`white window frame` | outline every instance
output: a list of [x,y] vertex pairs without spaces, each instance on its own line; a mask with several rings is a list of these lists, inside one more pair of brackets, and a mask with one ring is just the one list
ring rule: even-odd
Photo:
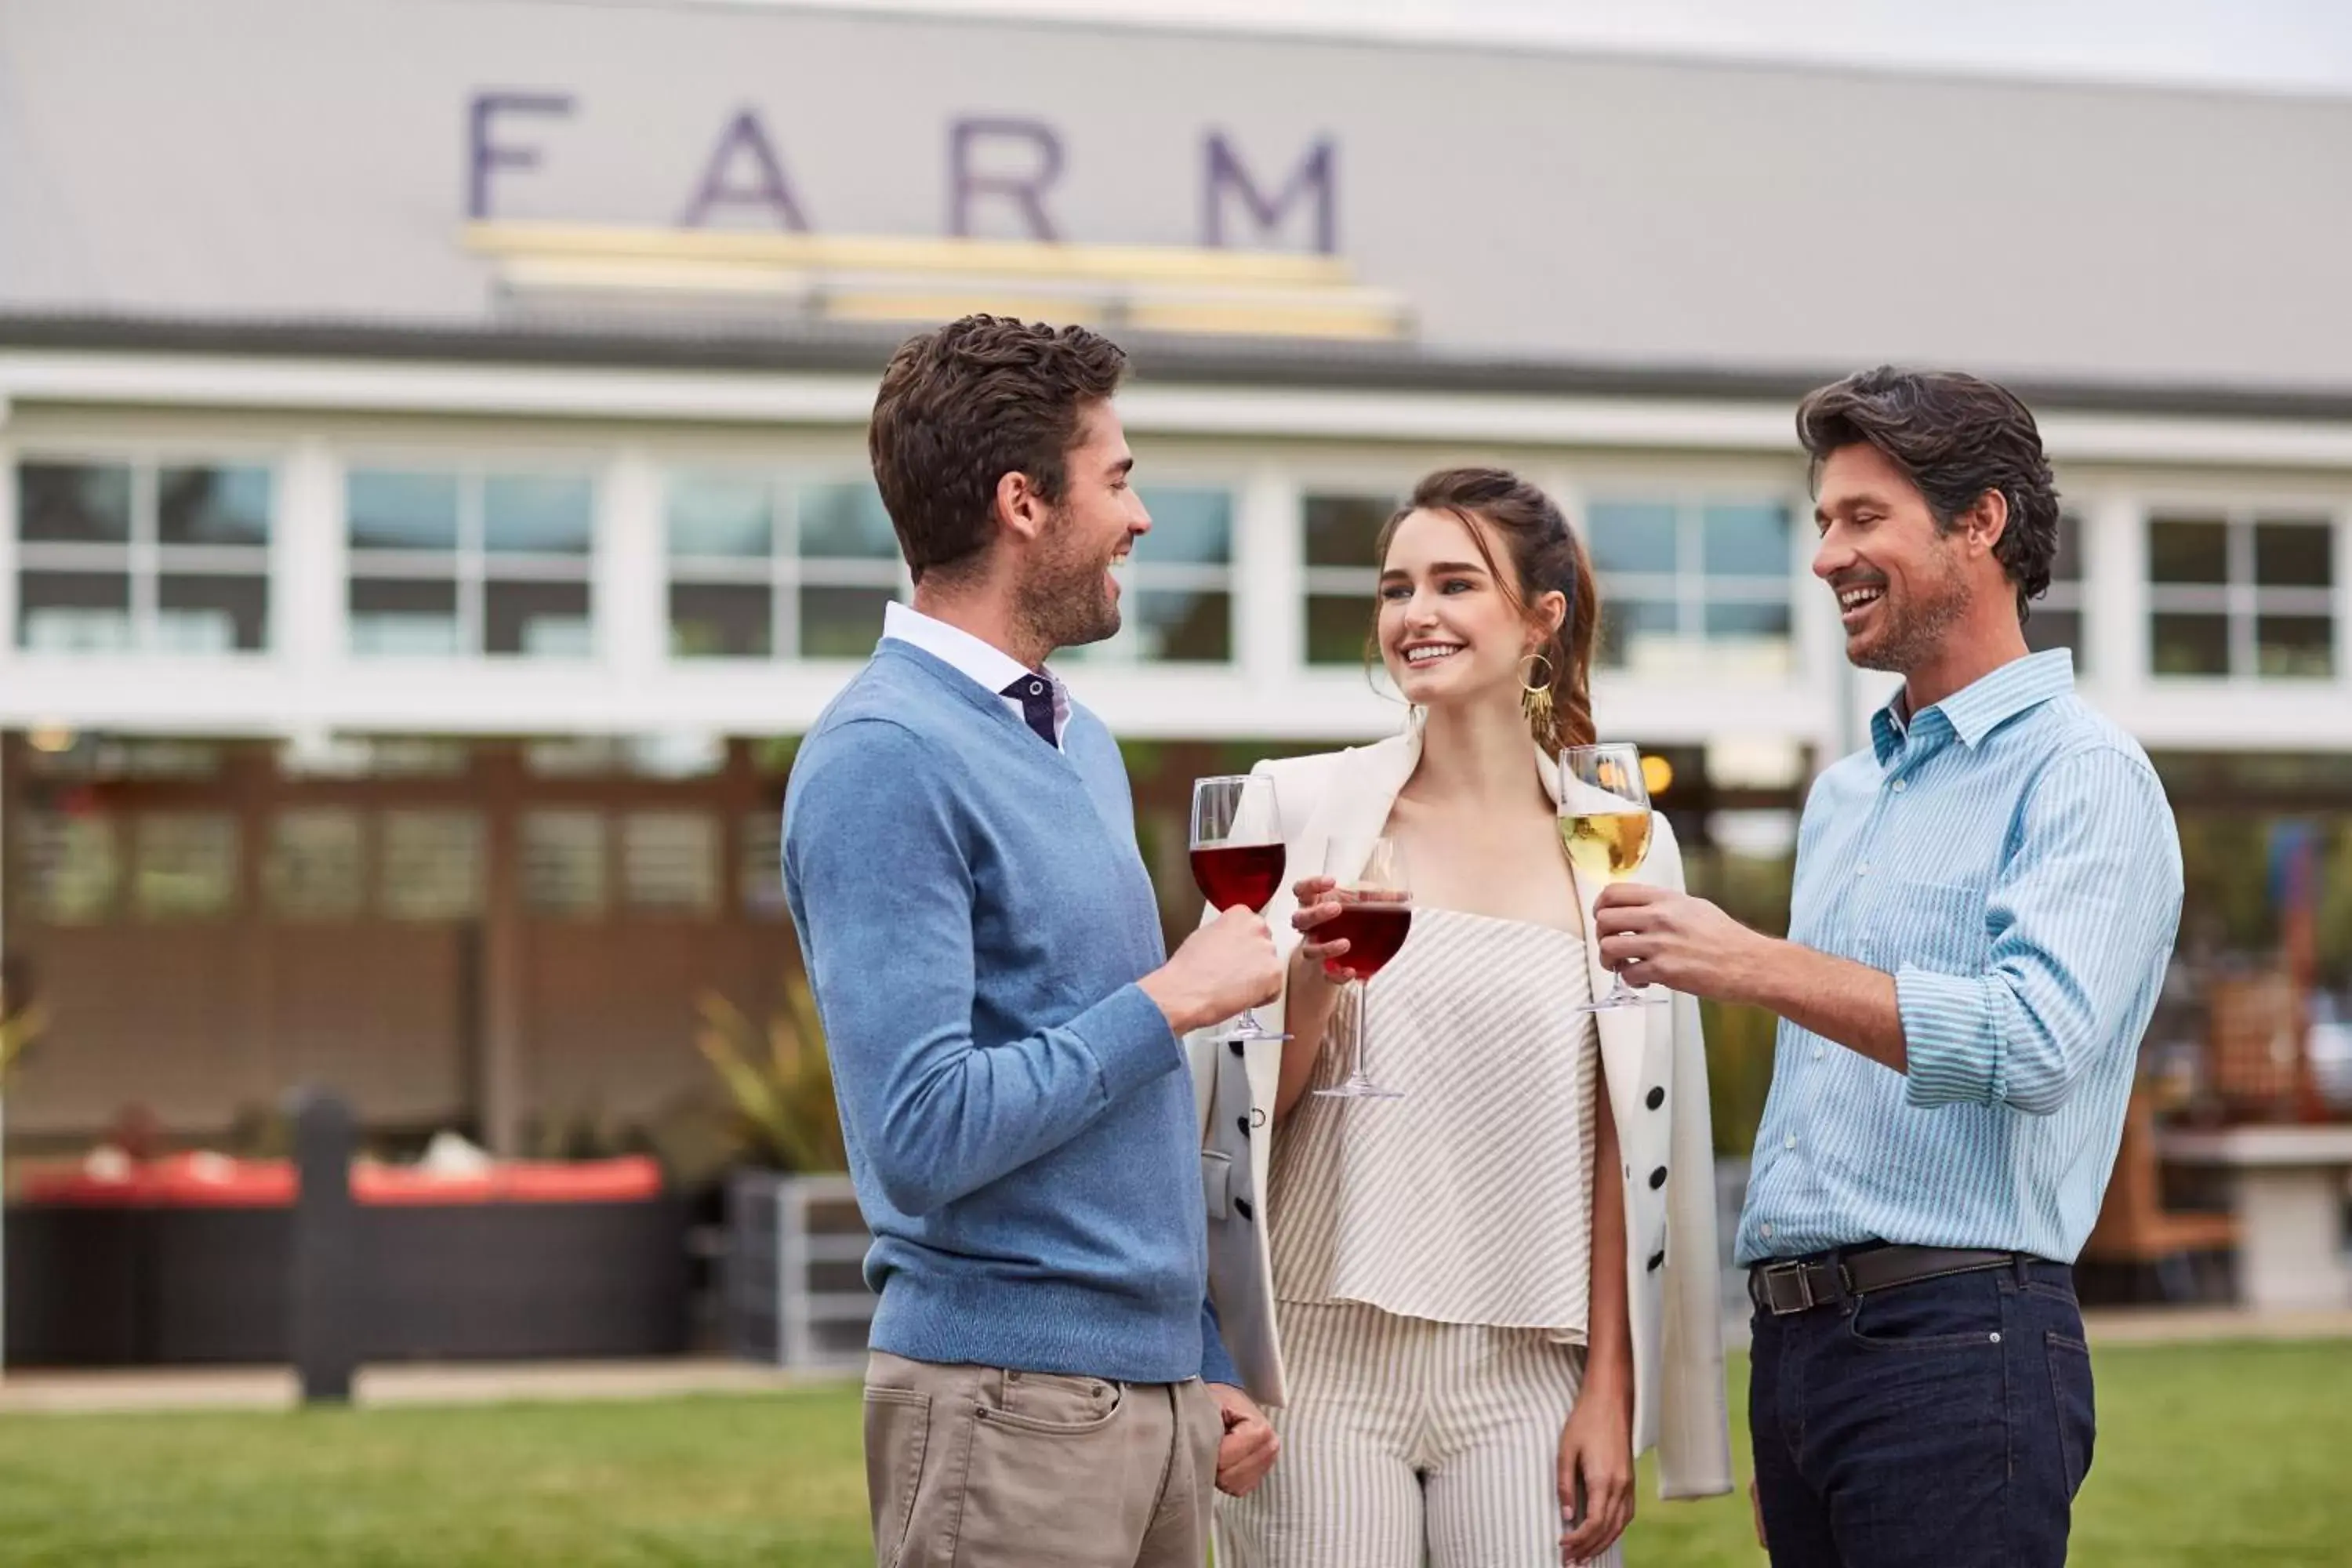
[[[370,666],[447,658],[572,668],[591,664],[602,655],[604,616],[596,568],[606,546],[602,529],[608,460],[583,454],[558,456],[522,454],[509,461],[450,453],[368,450],[344,453],[340,464],[335,510],[342,565],[343,657]],[[351,485],[360,473],[394,473],[454,479],[457,485],[457,531],[455,550],[406,550],[362,547],[351,540]],[[491,478],[560,478],[583,479],[589,487],[589,548],[582,554],[492,552],[486,548],[484,483]],[[448,654],[402,655],[361,648],[355,638],[356,614],[351,608],[352,588],[360,580],[456,583],[457,647]],[[487,648],[487,587],[492,582],[577,584],[587,590],[588,646],[579,656],[489,652]]]
[[[5,479],[9,489],[7,599],[9,651],[17,657],[77,658],[132,657],[258,662],[278,652],[283,611],[274,564],[283,538],[285,506],[282,453],[233,446],[197,448],[144,443],[121,446],[44,443],[8,451]],[[23,577],[28,572],[125,573],[129,579],[129,645],[123,649],[79,653],[57,652],[24,645]],[[21,538],[20,474],[26,466],[125,467],[131,477],[129,538],[121,543],[28,541]],[[267,542],[260,545],[166,545],[160,539],[161,470],[166,468],[255,468],[266,475],[268,493]],[[253,578],[260,580],[265,596],[259,647],[194,650],[163,647],[158,636],[162,577],[167,575]]]
[[[1600,474],[1578,479],[1578,527],[1591,552],[1592,510],[1607,505],[1671,505],[1675,511],[1675,566],[1672,572],[1615,572],[1594,563],[1603,620],[1618,602],[1671,603],[1675,608],[1676,639],[1697,646],[1726,640],[1706,632],[1706,610],[1716,605],[1777,605],[1787,613],[1788,681],[1801,679],[1808,663],[1797,591],[1807,538],[1801,526],[1811,514],[1811,501],[1775,479],[1745,484],[1728,478],[1696,483],[1634,475]],[[1778,504],[1788,514],[1789,551],[1786,574],[1778,579],[1709,574],[1704,566],[1704,512],[1708,504]],[[1596,646],[1596,669],[1619,677],[1639,677],[1632,666],[1601,665]]]
[[[2158,495],[2143,505],[2140,521],[2142,552],[2141,613],[2146,634],[2145,679],[2164,688],[2220,684],[2315,690],[2344,685],[2352,631],[2347,625],[2347,556],[2352,556],[2342,501],[2281,495],[2220,502],[2209,495]],[[2254,536],[2256,523],[2312,528],[2325,535],[2330,551],[2331,584],[2322,588],[2263,587],[2255,582]],[[2220,521],[2225,525],[2225,584],[2158,584],[2153,577],[2153,529],[2158,521]],[[2156,667],[2155,618],[2163,614],[2221,615],[2226,620],[2229,668],[2223,676],[2161,673]],[[2331,669],[2326,677],[2264,676],[2260,672],[2257,619],[2263,615],[2328,617]]]
[[[872,482],[870,474],[838,465],[772,466],[719,458],[705,461],[683,456],[664,458],[659,465],[656,524],[663,571],[662,643],[664,661],[674,667],[694,668],[789,662],[839,663],[845,660],[802,653],[800,589],[831,586],[887,589],[900,603],[911,603],[913,581],[902,558],[803,557],[799,553],[802,491],[811,487]],[[759,482],[768,490],[771,509],[771,541],[766,557],[673,554],[669,547],[671,484],[680,476],[721,478]],[[766,658],[680,654],[671,648],[675,625],[669,590],[679,585],[750,584],[768,588],[771,652]]]

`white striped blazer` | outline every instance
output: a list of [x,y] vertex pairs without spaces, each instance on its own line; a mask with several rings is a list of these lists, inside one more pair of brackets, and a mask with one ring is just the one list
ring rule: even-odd
[[[1706,1058],[1696,1001],[1677,994],[1670,1005],[1598,1014],[1598,1037],[1619,1132],[1628,1249],[1628,1297],[1635,1374],[1635,1452],[1657,1448],[1662,1497],[1709,1496],[1731,1490]],[[1226,1344],[1254,1398],[1278,1406],[1286,1401],[1265,1222],[1257,1205],[1269,1185],[1272,1115],[1280,1070],[1280,1042],[1219,1044],[1204,1030],[1187,1040],[1202,1127],[1202,1183],[1208,1215],[1209,1284]],[[1418,731],[1364,747],[1258,764],[1257,772],[1274,776],[1290,871],[1265,914],[1286,952],[1297,945],[1290,883],[1322,863],[1330,840],[1367,840],[1379,834],[1421,756]],[[1681,888],[1681,862],[1673,836],[1662,817],[1640,879]],[[1586,943],[1595,995],[1610,981],[1592,943]],[[1589,926],[1599,886],[1579,877],[1576,884]],[[1531,749],[1530,761],[1557,801],[1558,774]],[[1261,1020],[1278,1031],[1283,1003],[1258,1009]]]

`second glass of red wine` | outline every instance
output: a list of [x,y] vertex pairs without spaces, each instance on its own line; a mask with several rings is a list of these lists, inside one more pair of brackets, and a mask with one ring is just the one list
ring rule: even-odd
[[[1191,864],[1197,885],[1211,905],[1219,911],[1240,906],[1261,913],[1281,886],[1286,862],[1272,777],[1253,774],[1201,778],[1193,786],[1191,835]],[[1234,1027],[1215,1037],[1220,1041],[1283,1040],[1291,1037],[1265,1030],[1252,1008],[1244,1010]]]
[[1344,972],[1355,987],[1352,1070],[1341,1083],[1312,1091],[1318,1096],[1339,1099],[1398,1099],[1402,1093],[1380,1087],[1366,1072],[1364,1046],[1370,980],[1399,952],[1409,934],[1412,917],[1411,886],[1402,846],[1393,838],[1382,836],[1371,841],[1368,853],[1362,841],[1330,843],[1324,871],[1337,884],[1331,896],[1341,905],[1339,912],[1314,932],[1318,942],[1348,942],[1349,951],[1331,961],[1331,966]]

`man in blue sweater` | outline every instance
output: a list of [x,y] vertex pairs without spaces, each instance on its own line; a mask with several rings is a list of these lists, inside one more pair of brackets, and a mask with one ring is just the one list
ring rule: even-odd
[[865,1270],[878,1297],[865,1400],[866,1447],[877,1563],[944,1568],[1201,1568],[1214,1485],[1245,1492],[1274,1461],[1275,1435],[1239,1385],[1207,1306],[1197,1110],[1179,1036],[1276,994],[1280,963],[1263,920],[1229,910],[1165,957],[1153,891],[1137,848],[1123,761],[1109,733],[1044,666],[1055,648],[1104,639],[1120,625],[1115,567],[1150,523],[1128,479],[1133,462],[1111,404],[1125,355],[1097,334],[974,315],[908,341],[884,374],[869,433],[873,468],[915,583],[914,606],[891,605],[875,657],[820,719],[801,749],[786,799],[783,859],[788,898],[828,1037],[852,1172],[875,1240]]

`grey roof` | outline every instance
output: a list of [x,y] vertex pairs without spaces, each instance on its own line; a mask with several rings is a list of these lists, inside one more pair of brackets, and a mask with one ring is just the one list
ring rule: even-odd
[[[961,114],[1048,123],[1066,153],[1050,205],[1066,238],[1108,243],[1198,244],[1203,137],[1224,132],[1270,193],[1319,137],[1336,148],[1338,247],[1362,281],[1401,294],[1418,321],[1412,342],[1375,348],[1211,342],[1139,345],[1146,373],[1521,387],[1790,391],[1877,361],[1958,364],[2084,402],[2335,415],[2352,403],[2352,320],[2341,282],[2352,242],[2352,101],[2200,91],[1936,79],[1816,69],[1228,37],[742,7],[514,0],[7,0],[0,34],[0,331],[11,340],[345,343],[410,353],[765,363],[873,363],[886,331],[740,331],[740,323],[517,316],[459,239],[468,197],[467,104],[487,89],[567,95],[569,115],[509,114],[495,132],[539,159],[491,174],[500,217],[651,226],[677,223],[729,120],[756,110],[813,228],[831,234],[940,235],[946,225],[949,124]],[[1010,204],[982,205],[1001,234]]]

